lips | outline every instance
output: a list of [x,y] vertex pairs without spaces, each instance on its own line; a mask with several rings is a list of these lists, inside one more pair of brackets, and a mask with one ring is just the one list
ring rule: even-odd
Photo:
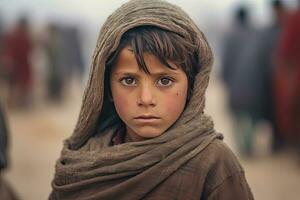
[[159,117],[151,115],[143,115],[139,116],[134,118],[135,119],[161,119]]
[[140,115],[142,116],[135,117],[134,120],[141,123],[154,123],[159,121],[160,119],[159,117],[151,115]]

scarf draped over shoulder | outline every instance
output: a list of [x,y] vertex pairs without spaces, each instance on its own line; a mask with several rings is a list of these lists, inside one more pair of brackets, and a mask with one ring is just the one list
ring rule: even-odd
[[[205,92],[208,85],[213,59],[211,50],[204,35],[186,13],[180,8],[165,1],[157,0],[133,0],[124,4],[109,16],[101,29],[94,53],[88,82],[85,91],[77,124],[71,137],[66,140],[59,159],[56,164],[56,171],[52,184],[53,190],[49,199],[144,199],[150,191],[157,187],[180,167],[200,153],[214,140],[223,137],[214,131],[214,126],[211,118],[204,113],[205,101]],[[198,56],[197,66],[199,70],[195,78],[194,86],[191,98],[179,119],[164,133],[160,136],[155,138],[137,142],[132,142],[111,146],[111,140],[117,127],[111,125],[110,120],[103,118],[102,110],[104,95],[104,85],[105,63],[109,56],[116,50],[123,34],[135,26],[155,26],[176,33],[187,40],[194,47],[194,51]]]

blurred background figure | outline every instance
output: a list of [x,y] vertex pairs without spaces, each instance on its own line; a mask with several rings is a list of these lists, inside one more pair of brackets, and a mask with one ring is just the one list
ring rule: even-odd
[[[227,58],[228,51],[232,51],[232,48],[226,46],[227,52],[224,48],[223,74],[223,78],[228,85],[230,106],[234,117],[235,125],[235,136],[238,144],[239,150],[242,155],[249,156],[253,155],[255,149],[254,145],[256,134],[268,134],[268,138],[272,138],[272,150],[276,151],[283,142],[278,131],[277,125],[275,121],[274,88],[273,84],[274,70],[274,56],[277,45],[280,32],[285,19],[285,9],[281,0],[271,0],[270,5],[273,18],[271,25],[258,29],[244,29],[244,37],[240,44],[241,47],[233,53],[231,59]],[[259,127],[264,127],[263,133],[259,133]],[[226,60],[235,60],[235,63],[227,63]],[[232,67],[232,71],[227,69]],[[239,17],[241,14],[237,14]]]
[[15,193],[12,189],[11,187],[6,181],[3,176],[4,169],[5,170],[8,166],[8,150],[9,144],[8,146],[9,140],[9,133],[8,128],[6,123],[6,119],[4,115],[4,111],[0,102],[0,199],[7,200],[16,200],[18,199]]
[[251,25],[249,21],[249,11],[245,6],[241,6],[235,11],[233,24],[232,25],[231,31],[225,34],[222,51],[223,52],[222,61],[222,77],[228,92],[229,102],[229,107],[232,113],[234,120],[234,126],[235,138],[237,142],[237,146],[240,153],[244,155],[249,155],[251,150],[252,124],[255,122],[252,122],[252,118],[249,107],[250,106],[246,104],[253,103],[248,101],[252,94],[245,94],[245,92],[249,93],[252,92],[250,87],[253,87],[250,85],[242,84],[241,81],[247,79],[250,75],[253,79],[254,74],[248,74],[243,67],[241,61],[243,61],[243,56],[248,54],[248,46],[251,45],[250,40],[251,42],[254,33],[254,29]]
[[300,1],[298,0],[298,9],[294,12],[290,13],[286,21],[286,25],[283,30],[282,34],[280,38],[280,42],[276,58],[276,73],[275,77],[276,93],[276,118],[278,123],[279,129],[281,135],[289,144],[296,145],[299,150],[299,156],[300,154]]
[[63,25],[56,23],[50,23],[48,26],[45,39],[42,41],[47,60],[46,63],[46,73],[47,84],[46,82],[47,90],[47,96],[49,101],[56,102],[62,102],[64,98],[71,95],[69,90],[64,90],[67,88],[77,87],[77,90],[83,83],[85,72],[84,62],[80,38],[80,33],[77,27],[69,25]]
[[275,68],[276,50],[278,47],[278,42],[280,34],[284,25],[287,12],[285,6],[281,0],[270,0],[270,6],[272,13],[273,19],[270,25],[260,31],[259,30],[257,41],[253,41],[257,43],[255,50],[253,48],[253,62],[254,66],[251,67],[257,67],[258,75],[260,71],[261,76],[262,74],[261,85],[261,94],[262,92],[261,105],[262,119],[267,121],[271,127],[272,135],[272,147],[273,153],[280,149],[283,144],[283,140],[278,130],[278,126],[275,119],[275,103],[274,99],[275,97],[274,93],[275,89],[273,79],[275,72]]
[[11,89],[12,79],[12,72],[11,68],[8,63],[9,61],[6,54],[7,54],[6,46],[7,40],[7,36],[6,30],[4,26],[3,20],[0,15],[0,101],[4,102],[4,106],[8,105],[9,99],[9,94],[10,94],[9,90]]
[[[2,19],[0,15],[0,93],[1,91],[0,96],[1,97],[3,98],[4,94],[4,89],[6,92],[5,88],[7,80],[6,82],[7,75],[6,74],[6,69],[4,65],[4,41],[5,43],[4,36],[4,29]],[[3,99],[2,99],[3,101],[5,100]]]
[[247,8],[242,6],[237,9],[234,14],[233,23],[229,32],[225,33],[225,37],[223,39],[223,45],[222,50],[223,54],[222,59],[222,77],[226,85],[228,90],[230,91],[232,87],[232,78],[233,74],[237,67],[236,61],[237,61],[236,55],[240,52],[243,47],[244,49],[244,42],[249,38],[249,34],[252,32],[252,28],[250,24],[249,23],[249,19],[248,12]]
[[[278,132],[277,124],[275,123],[274,86],[273,84],[275,51],[278,45],[278,39],[283,25],[285,21],[286,11],[282,1],[278,0],[272,0],[269,4],[273,18],[271,24],[255,31],[251,38],[248,39],[249,42],[245,44],[245,51],[241,52],[242,55],[239,58],[239,62],[238,66],[241,71],[240,73],[245,75],[236,78],[237,81],[234,87],[238,88],[242,91],[244,89],[242,96],[243,102],[246,102],[245,106],[245,110],[248,114],[250,124],[248,124],[249,129],[248,130],[249,137],[245,138],[248,150],[253,151],[253,139],[257,131],[259,125],[264,124],[270,127],[270,134],[272,134],[272,150],[275,151],[282,145],[283,141]],[[259,133],[263,135],[267,133]]]
[[64,54],[63,58],[64,62],[64,66],[68,75],[67,77],[69,80],[68,82],[76,81],[80,83],[82,82],[83,78],[85,72],[84,63],[80,38],[80,32],[77,27],[69,25],[70,26],[63,27],[62,32],[61,30],[62,35],[62,39],[61,41],[62,45],[62,49]]
[[47,59],[47,65],[46,76],[47,84],[46,82],[47,90],[47,99],[53,102],[61,102],[63,97],[63,93],[66,74],[66,71],[64,67],[63,58],[65,55],[63,51],[62,44],[62,35],[59,29],[58,25],[52,23],[48,25],[47,32],[47,36],[45,41],[44,42],[44,47]]
[[6,35],[5,50],[5,63],[10,78],[9,101],[10,105],[14,107],[23,108],[30,106],[32,99],[31,98],[33,76],[32,72],[32,68],[30,60],[31,53],[33,46],[31,39],[29,27],[29,23],[26,17],[21,17],[17,23],[14,29]]

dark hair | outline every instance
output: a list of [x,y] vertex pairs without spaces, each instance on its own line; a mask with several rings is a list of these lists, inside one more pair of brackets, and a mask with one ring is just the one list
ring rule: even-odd
[[[188,78],[189,87],[188,88],[188,101],[191,94],[193,88],[194,80],[196,73],[200,70],[197,64],[198,57],[194,50],[195,49],[194,45],[188,42],[185,38],[178,34],[155,26],[140,26],[129,30],[123,34],[119,45],[116,51],[113,52],[109,57],[106,63],[106,70],[105,77],[109,79],[110,73],[122,49],[123,49],[129,45],[132,49],[138,64],[141,70],[148,74],[150,73],[145,63],[144,58],[144,53],[149,53],[153,55],[160,60],[160,62],[170,69],[175,69],[167,61],[171,61],[174,63],[184,71]],[[106,82],[106,84],[110,82]]]

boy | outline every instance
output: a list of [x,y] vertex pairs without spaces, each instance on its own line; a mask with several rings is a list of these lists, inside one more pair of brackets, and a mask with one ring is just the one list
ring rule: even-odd
[[213,59],[211,50],[203,34],[185,13],[179,8],[165,1],[153,0],[134,0],[125,4],[114,12],[103,25],[96,48],[89,81],[85,93],[78,123],[73,134],[65,143],[61,156],[56,165],[56,173],[52,184],[53,190],[49,199],[126,199],[130,200],[143,199],[167,200],[178,199],[254,199],[245,178],[244,172],[236,158],[225,144],[221,141],[222,136],[214,131],[212,120],[204,114],[204,93],[206,89]]

